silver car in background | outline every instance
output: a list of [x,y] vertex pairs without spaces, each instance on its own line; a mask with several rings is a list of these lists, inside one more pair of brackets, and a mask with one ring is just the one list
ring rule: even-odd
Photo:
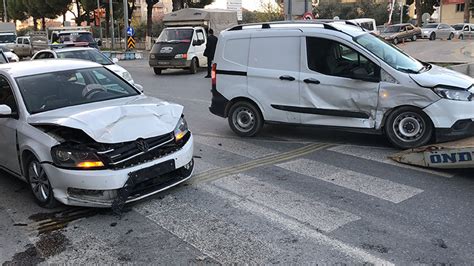
[[451,26],[455,29],[454,35],[455,38],[463,40],[466,39],[470,39],[474,38],[474,24],[459,23]]
[[428,23],[421,28],[421,37],[424,39],[434,40],[437,39],[444,39],[451,40],[455,37],[454,36],[455,29],[450,26],[450,25],[442,23]]

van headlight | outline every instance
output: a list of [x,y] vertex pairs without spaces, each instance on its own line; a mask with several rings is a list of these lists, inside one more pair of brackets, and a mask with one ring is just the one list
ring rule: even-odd
[[104,168],[104,164],[98,157],[95,152],[89,151],[85,151],[77,150],[59,145],[52,148],[51,152],[54,164],[60,167],[74,169],[81,169],[85,170],[90,169],[100,169]]
[[474,95],[470,92],[462,89],[454,89],[439,87],[437,87],[433,89],[440,97],[451,100],[462,101],[472,101]]
[[182,116],[179,121],[174,130],[174,133],[175,141],[178,142],[184,138],[189,131],[186,120],[185,120],[183,116]]

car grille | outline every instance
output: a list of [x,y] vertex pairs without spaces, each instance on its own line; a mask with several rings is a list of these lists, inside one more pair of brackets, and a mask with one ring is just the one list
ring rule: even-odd
[[169,133],[161,136],[144,139],[140,139],[136,141],[128,142],[120,144],[116,144],[108,148],[108,150],[97,152],[99,156],[110,169],[121,169],[130,167],[158,159],[169,154],[173,153],[182,148],[189,139],[190,133],[178,143],[175,142],[173,133]]

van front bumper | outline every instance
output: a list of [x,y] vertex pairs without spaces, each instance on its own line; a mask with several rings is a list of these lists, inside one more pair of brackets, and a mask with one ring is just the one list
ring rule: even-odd
[[[194,168],[193,155],[193,138],[192,134],[186,144],[179,150],[173,153],[155,160],[131,167],[118,170],[71,170],[59,168],[50,164],[43,165],[52,185],[55,198],[64,204],[68,205],[92,207],[112,207],[119,199],[123,203],[133,202],[152,195],[184,182],[191,177]],[[124,189],[127,193],[125,198],[119,198],[124,195]]]
[[164,69],[169,68],[188,68],[191,66],[191,62],[186,59],[172,59],[168,60],[154,59],[149,59],[149,66],[152,67],[160,68]]
[[446,99],[442,99],[434,103],[424,109],[425,113],[431,118],[435,129],[436,141],[441,142],[453,140],[467,137],[474,136],[474,101],[455,101]]

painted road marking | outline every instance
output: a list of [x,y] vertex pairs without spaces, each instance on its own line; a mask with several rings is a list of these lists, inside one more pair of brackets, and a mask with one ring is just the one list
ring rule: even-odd
[[276,165],[282,168],[304,175],[308,176],[346,188],[395,203],[399,203],[412,197],[424,191],[423,190],[376,177],[337,167],[320,162],[304,159],[300,159],[283,163]]
[[204,172],[200,174],[196,175],[191,179],[190,183],[193,184],[215,180],[229,175],[233,175],[256,168],[268,165],[272,165],[278,163],[296,158],[313,152],[319,150],[330,147],[330,144],[314,143],[305,146],[294,150],[273,155],[268,156],[247,162],[239,165],[235,165],[221,168]]
[[339,145],[328,149],[328,150],[339,153],[352,156],[374,161],[408,169],[431,174],[443,177],[450,178],[456,174],[417,167],[404,164],[398,163],[388,158],[388,156],[393,154],[398,151],[394,149],[385,148],[381,147],[370,147],[350,145]]
[[388,266],[394,264],[381,258],[379,258],[369,253],[362,249],[352,246],[334,238],[328,236],[313,228],[290,217],[287,217],[276,211],[238,196],[233,193],[228,192],[207,183],[198,185],[199,188],[224,199],[229,201],[232,205],[235,208],[250,212],[263,218],[270,220],[284,230],[287,230],[297,236],[308,239],[317,243],[318,244],[325,246],[351,257],[354,261],[364,263],[371,263],[377,265],[384,265]]
[[238,140],[226,138],[212,137],[209,136],[195,135],[194,140],[201,144],[202,144],[221,150],[225,151],[245,157],[254,159],[273,154],[277,153],[277,151],[260,146],[256,145],[246,142]]
[[241,197],[267,207],[267,208],[293,218],[300,222],[314,227],[318,230],[326,232],[330,232],[346,224],[361,219],[357,215],[329,206],[309,198],[300,195],[291,191],[285,190],[267,183],[259,181],[257,178],[246,175],[240,174],[239,175],[231,176],[214,181],[212,184],[220,188],[236,194]]

